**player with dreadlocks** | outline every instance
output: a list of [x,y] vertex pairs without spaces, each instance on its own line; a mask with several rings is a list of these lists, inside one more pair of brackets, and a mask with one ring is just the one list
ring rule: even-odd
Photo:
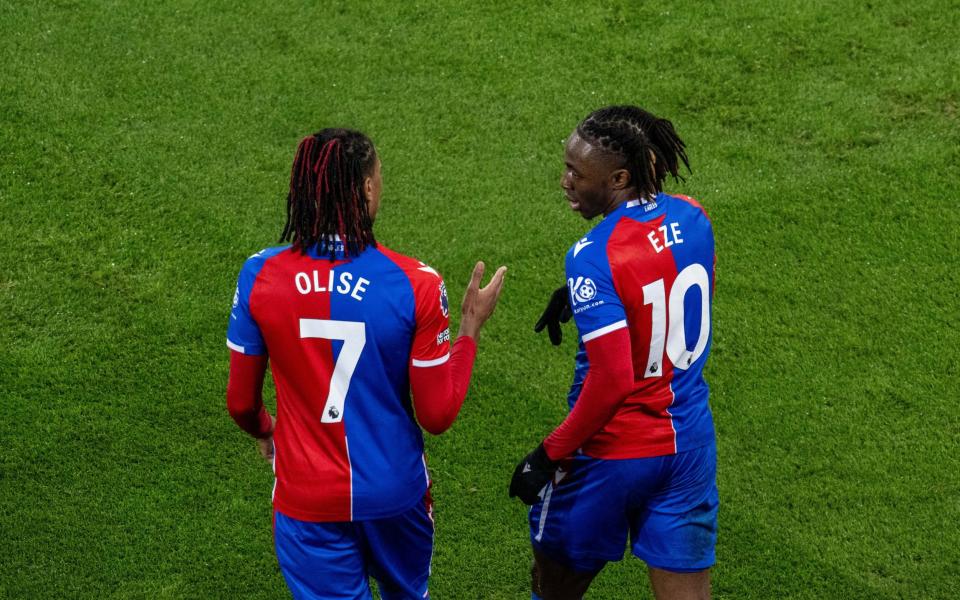
[[[432,506],[421,429],[437,435],[453,425],[468,388],[480,330],[494,310],[506,270],[501,266],[486,287],[479,288],[484,266],[477,262],[464,297],[459,335],[451,350],[446,286],[435,269],[377,243],[373,230],[382,190],[381,162],[369,137],[349,129],[325,129],[300,141],[293,163],[282,239],[291,245],[262,250],[248,259],[241,270],[226,335],[231,354],[227,398],[228,411],[240,427],[256,438],[261,454],[273,463],[276,479],[273,496],[275,549],[283,575],[295,598],[372,598],[367,576],[377,579],[381,599],[426,599],[433,540]],[[262,388],[268,361],[276,387],[277,417],[273,417],[263,408]]]
[[658,600],[699,600],[710,597],[709,569],[714,563],[718,503],[714,428],[702,371],[710,351],[714,258],[713,228],[702,207],[691,198],[662,192],[668,174],[679,180],[680,163],[690,169],[684,145],[670,122],[634,106],[612,106],[597,110],[580,123],[567,140],[562,187],[571,208],[587,219],[604,218],[569,250],[566,257],[567,288],[555,293],[535,330],[549,329],[552,342],[560,344],[560,322],[572,314],[580,334],[574,380],[568,399],[571,411],[563,423],[516,467],[509,492],[531,506],[530,527],[534,558],[532,577],[533,599],[580,599],[606,562],[620,560],[629,535],[632,553],[647,563],[654,594]]
[[[353,256],[359,255],[368,245],[376,247],[372,229],[373,221],[378,205],[369,206],[365,198],[379,200],[380,190],[373,187],[380,185],[379,162],[371,141],[360,132],[343,129],[327,129],[304,139],[298,147],[291,171],[291,180],[287,206],[287,219],[280,241],[291,241],[302,252],[318,243],[318,254],[336,258],[335,240],[346,240],[346,252]],[[368,180],[371,188],[365,189],[361,186]]]

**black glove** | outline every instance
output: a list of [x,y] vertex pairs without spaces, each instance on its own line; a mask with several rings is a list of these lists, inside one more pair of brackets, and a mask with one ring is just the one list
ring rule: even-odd
[[512,477],[509,489],[509,497],[519,497],[526,505],[532,505],[542,500],[542,494],[544,489],[553,479],[559,463],[552,461],[547,455],[542,442],[536,449],[525,457],[517,466]]
[[568,286],[562,286],[553,292],[547,305],[540,318],[535,325],[534,331],[538,333],[547,327],[550,340],[553,345],[560,345],[562,338],[562,334],[560,324],[568,322],[572,317],[572,311],[569,302]]

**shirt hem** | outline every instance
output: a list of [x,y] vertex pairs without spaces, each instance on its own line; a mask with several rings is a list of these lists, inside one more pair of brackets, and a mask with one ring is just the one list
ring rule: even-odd
[[422,490],[408,502],[398,508],[392,507],[381,510],[375,510],[357,511],[356,502],[354,498],[354,508],[352,518],[343,511],[316,511],[298,508],[275,498],[273,502],[274,510],[290,518],[307,522],[343,522],[377,520],[397,516],[413,508],[423,497],[426,492],[426,484],[422,484]]
[[632,446],[622,446],[614,448],[592,447],[588,444],[583,447],[582,454],[593,458],[612,460],[642,458],[650,458],[677,454],[707,446],[715,441],[715,437],[711,436],[691,441],[687,441],[681,446],[676,446],[674,442],[670,441],[638,447]]

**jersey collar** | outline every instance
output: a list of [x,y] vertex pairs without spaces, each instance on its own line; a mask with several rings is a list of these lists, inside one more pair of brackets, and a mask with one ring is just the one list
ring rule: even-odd
[[617,208],[606,216],[605,219],[614,218],[629,214],[631,218],[639,220],[646,220],[647,216],[653,214],[660,214],[668,196],[662,192],[653,197],[639,198],[621,203]]
[[[335,260],[344,260],[346,257],[345,245],[338,235],[335,235],[325,240],[327,244],[333,244],[335,251]],[[307,249],[307,255],[315,259],[324,258],[329,258],[328,254],[319,255],[319,251],[320,241]]]

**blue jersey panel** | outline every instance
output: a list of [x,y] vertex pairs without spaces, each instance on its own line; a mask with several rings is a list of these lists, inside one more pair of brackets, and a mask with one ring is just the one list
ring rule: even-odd
[[[675,400],[669,411],[673,415],[677,434],[677,452],[701,445],[714,437],[713,421],[708,402],[709,389],[703,375],[703,369],[707,361],[712,343],[712,303],[715,248],[710,221],[701,209],[681,199],[670,198],[666,221],[679,223],[683,243],[674,244],[671,248],[678,272],[678,280],[673,284],[676,289],[682,277],[691,282],[683,298],[683,318],[685,349],[693,352],[692,362],[675,365],[672,384]],[[701,336],[705,336],[705,345],[696,353]]]
[[622,302],[616,291],[606,252],[606,243],[615,223],[604,221],[576,244],[566,255],[566,272],[572,312],[581,338],[588,338],[607,327],[624,321],[626,317]]
[[568,402],[572,410],[590,368],[584,344],[584,335],[589,339],[610,327],[615,327],[625,323],[626,315],[622,302],[616,291],[606,252],[607,241],[615,225],[615,219],[605,219],[575,244],[566,254],[565,266],[570,304],[580,339],[575,360],[574,379],[568,394]]
[[[355,282],[366,280],[362,302],[349,294],[332,294],[330,303],[331,319],[365,323],[366,342],[350,383],[344,405],[344,418],[352,476],[353,513],[356,518],[377,518],[387,512],[396,513],[398,507],[407,508],[422,499],[427,483],[423,458],[423,437],[415,421],[409,395],[408,360],[416,326],[413,288],[406,274],[381,252],[371,248],[342,268],[352,273]],[[343,342],[333,342],[334,358],[339,358]]]
[[575,358],[575,364],[574,375],[567,399],[570,410],[572,410],[581,392],[585,379],[590,367],[589,360],[587,356],[583,342],[580,340]]

